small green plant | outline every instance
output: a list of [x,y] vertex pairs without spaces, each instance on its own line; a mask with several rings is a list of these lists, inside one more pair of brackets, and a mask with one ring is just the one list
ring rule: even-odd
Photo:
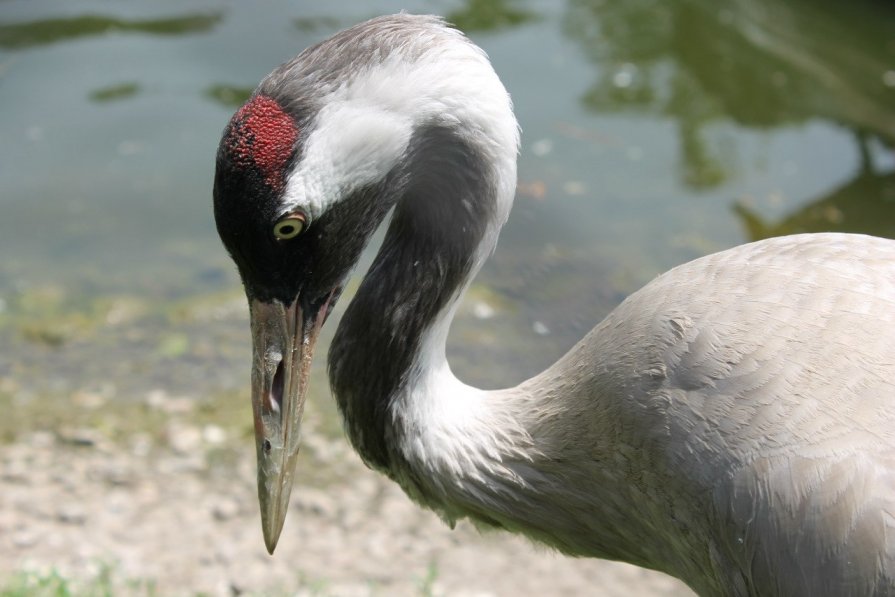
[[419,594],[423,597],[433,597],[435,584],[437,581],[439,574],[437,563],[434,560],[429,563],[425,577],[421,580],[419,588]]
[[84,580],[69,579],[53,567],[48,570],[25,570],[17,572],[5,582],[0,581],[0,597],[113,597],[117,594],[135,596],[156,597],[155,582],[135,579],[122,580],[117,578],[111,565],[102,562],[97,573],[91,578]]
[[74,595],[69,580],[65,578],[54,568],[47,572],[25,571],[15,574],[9,582],[0,589],[0,597],[68,597]]

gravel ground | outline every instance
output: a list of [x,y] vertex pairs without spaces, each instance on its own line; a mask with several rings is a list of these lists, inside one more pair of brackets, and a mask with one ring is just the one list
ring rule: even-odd
[[[119,594],[132,594],[150,587],[158,595],[426,595],[586,595],[590,596],[691,595],[684,585],[666,576],[619,563],[566,558],[504,533],[481,534],[466,523],[452,531],[435,516],[411,503],[395,485],[364,467],[342,439],[330,439],[309,429],[300,465],[313,479],[299,480],[275,557],[264,551],[256,500],[255,473],[251,442],[213,425],[198,426],[175,414],[167,421],[160,440],[140,433],[120,446],[93,429],[31,432],[0,448],[0,575],[5,578],[22,571],[51,570],[73,580],[95,577],[104,565],[114,571]],[[215,447],[245,444],[245,450],[231,450],[231,458],[222,458]],[[337,477],[323,482],[325,471],[338,471]]]

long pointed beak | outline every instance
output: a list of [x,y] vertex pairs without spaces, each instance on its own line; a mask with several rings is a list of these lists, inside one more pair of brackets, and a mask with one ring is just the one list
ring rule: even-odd
[[273,555],[286,517],[300,442],[301,420],[307,391],[314,348],[330,302],[326,300],[319,310],[312,313],[304,312],[298,299],[287,305],[277,301],[265,302],[250,298],[251,325],[253,344],[252,397],[258,468],[258,489],[264,540],[269,553]]

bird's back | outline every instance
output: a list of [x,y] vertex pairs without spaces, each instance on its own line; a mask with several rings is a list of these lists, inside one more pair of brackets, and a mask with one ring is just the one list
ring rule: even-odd
[[[571,387],[580,404],[567,410],[589,429],[581,437],[593,437],[595,427],[629,460],[631,483],[641,485],[632,501],[645,500],[641,515],[654,518],[655,533],[672,537],[664,546],[684,545],[696,552],[662,555],[652,565],[682,577],[703,593],[742,595],[895,595],[895,241],[855,235],[819,234],[785,237],[745,245],[682,265],[655,279],[624,302],[551,369],[533,382]],[[585,424],[582,418],[595,399],[602,403]]]

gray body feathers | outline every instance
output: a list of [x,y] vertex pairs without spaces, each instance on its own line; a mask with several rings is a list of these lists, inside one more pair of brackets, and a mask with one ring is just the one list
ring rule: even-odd
[[497,401],[513,407],[530,439],[529,460],[505,465],[527,471],[515,505],[530,508],[499,523],[526,532],[569,553],[620,559],[677,575],[703,595],[895,595],[895,241],[855,235],[819,234],[784,237],[746,245],[680,265],[633,294],[553,367],[519,387],[494,394]]

